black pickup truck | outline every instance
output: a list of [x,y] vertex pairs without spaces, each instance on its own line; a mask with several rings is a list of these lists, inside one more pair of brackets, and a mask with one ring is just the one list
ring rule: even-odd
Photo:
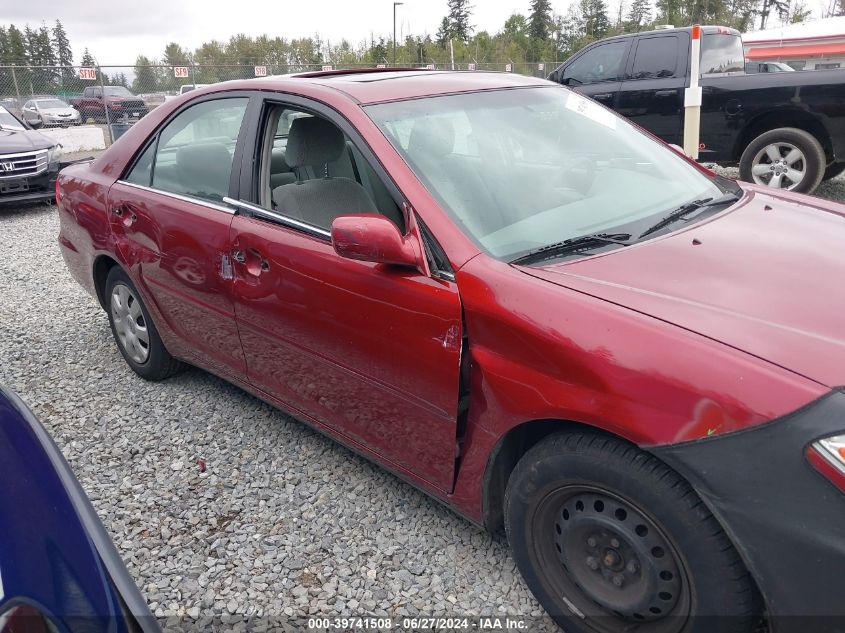
[[[741,180],[804,192],[812,192],[820,182],[845,172],[845,70],[745,74],[743,49],[739,31],[724,27],[703,26],[700,62],[702,94],[699,161],[739,165]],[[597,41],[578,52],[548,75],[551,80],[564,84],[606,105],[667,142],[682,144],[685,88],[689,85],[690,28],[677,28],[623,35]]]

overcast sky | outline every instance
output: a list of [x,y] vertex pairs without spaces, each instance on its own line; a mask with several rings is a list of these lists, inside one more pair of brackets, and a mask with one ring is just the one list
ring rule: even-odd
[[[132,64],[139,53],[160,59],[167,43],[173,41],[192,50],[205,41],[216,39],[225,41],[235,34],[279,36],[288,38],[308,36],[318,32],[333,43],[345,37],[354,43],[369,39],[371,32],[376,35],[392,33],[392,0],[203,0],[27,0],[0,0],[0,22],[37,26],[44,20],[51,28],[56,18],[60,19],[67,30],[77,64],[86,45],[100,64]],[[397,10],[397,33],[435,34],[447,8],[447,0],[406,0]],[[529,0],[475,0],[472,21],[476,29],[496,32],[514,11],[528,13]],[[555,11],[564,12],[571,0],[552,0]]]

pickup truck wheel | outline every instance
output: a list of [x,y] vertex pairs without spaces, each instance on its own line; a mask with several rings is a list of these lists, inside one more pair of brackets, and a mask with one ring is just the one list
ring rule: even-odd
[[824,173],[822,180],[826,181],[834,178],[845,172],[845,162],[836,162],[838,163],[833,163],[827,167]]
[[115,266],[108,274],[106,282],[107,311],[112,332],[114,339],[121,354],[132,370],[143,378],[152,381],[162,380],[176,373],[182,368],[182,364],[171,356],[164,346],[136,288],[122,268]]
[[826,159],[821,145],[817,139],[806,131],[795,128],[779,128],[760,135],[749,144],[742,154],[739,167],[741,180],[802,193],[811,193],[821,181],[825,170]]
[[568,633],[607,633],[635,630],[640,633],[749,632],[755,627],[756,588],[727,535],[687,482],[677,473],[652,456],[615,438],[581,433],[551,435],[534,446],[521,458],[509,479],[504,502],[506,531],[517,564],[530,589],[553,619]]

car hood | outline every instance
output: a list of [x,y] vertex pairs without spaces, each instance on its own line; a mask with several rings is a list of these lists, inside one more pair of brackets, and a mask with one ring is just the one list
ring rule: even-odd
[[842,254],[845,241],[845,205],[791,193],[774,193],[745,184],[745,196],[728,210],[668,235],[587,259],[537,267],[519,267],[528,274],[626,307],[676,325],[751,354],[827,386],[845,386],[845,258]]
[[73,108],[67,107],[60,108],[45,108],[40,111],[44,113],[52,116],[67,115],[71,115],[76,112]]
[[55,143],[43,135],[33,130],[17,131],[5,129],[0,129],[0,154],[4,154],[30,151],[52,147]]

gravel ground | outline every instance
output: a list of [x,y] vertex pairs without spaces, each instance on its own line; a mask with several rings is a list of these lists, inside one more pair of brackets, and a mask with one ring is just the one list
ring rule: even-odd
[[59,444],[154,613],[192,618],[226,614],[281,617],[318,615],[437,615],[508,614],[532,617],[532,628],[554,628],[522,582],[502,535],[489,535],[391,475],[244,392],[196,368],[162,383],[147,383],[130,372],[112,341],[106,315],[66,272],[56,241],[58,225],[55,209],[39,206],[0,211],[0,233],[4,243],[17,245],[0,263],[0,381],[20,393]]
[[[521,581],[503,536],[484,533],[403,482],[228,383],[195,368],[158,385],[145,382],[131,373],[113,344],[104,312],[67,274],[56,243],[58,224],[54,208],[0,209],[0,236],[16,248],[0,262],[0,381],[19,393],[57,440],[155,615],[193,618],[249,616],[287,618],[318,615],[444,616],[506,614],[531,618],[531,629],[555,629]],[[817,195],[845,201],[845,176],[821,185]]]
[[[821,183],[814,193],[815,196],[845,203],[845,173],[836,178]],[[716,172],[730,178],[738,178],[739,172],[738,168],[725,168],[717,166],[710,166]]]

